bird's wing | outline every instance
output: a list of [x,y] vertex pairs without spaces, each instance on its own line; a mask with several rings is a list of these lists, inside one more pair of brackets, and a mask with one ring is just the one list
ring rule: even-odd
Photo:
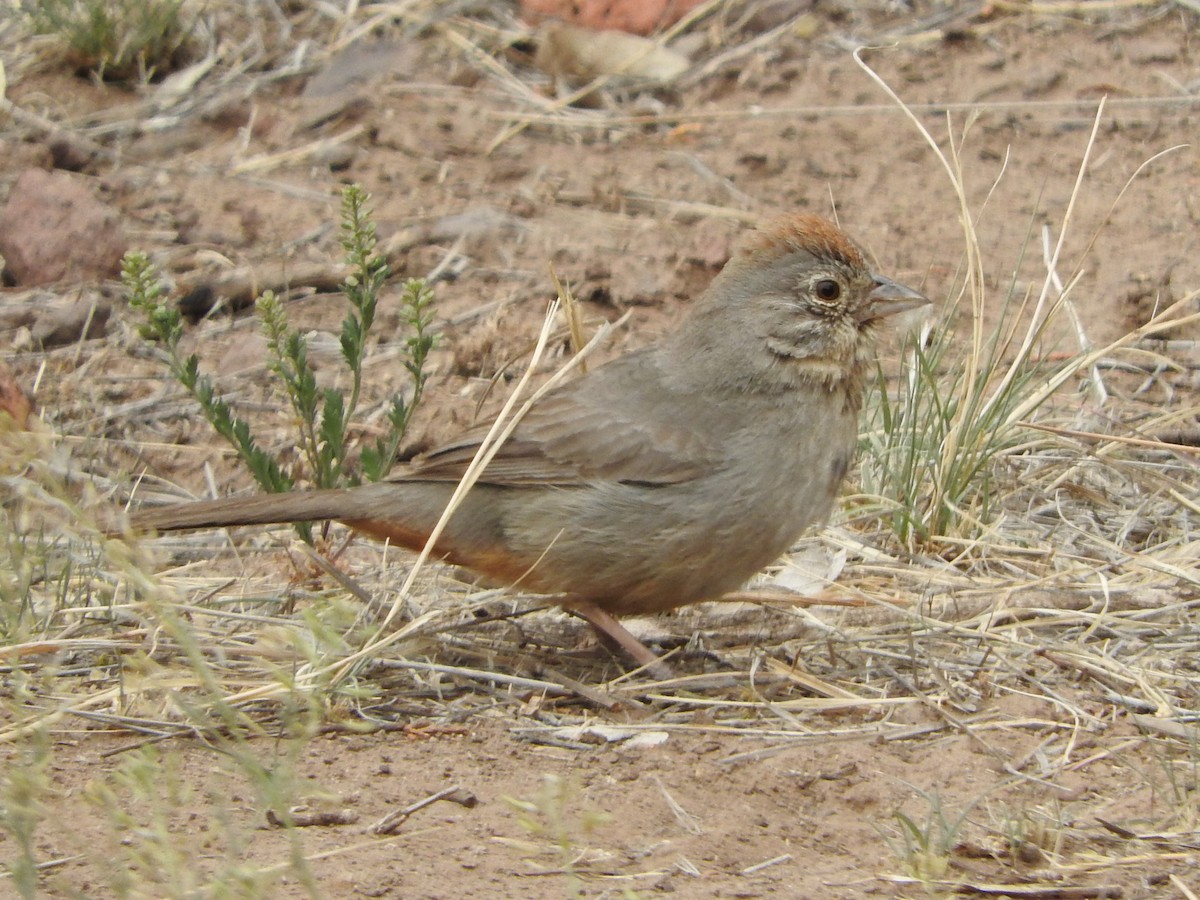
[[[482,483],[501,485],[549,485],[572,486],[605,481],[659,485],[688,481],[720,464],[720,457],[680,411],[676,398],[658,389],[657,358],[645,352],[617,360],[548,394],[525,416],[480,477]],[[462,477],[488,430],[486,426],[469,430],[462,438],[416,459],[410,468],[393,476],[398,480],[457,481]]]

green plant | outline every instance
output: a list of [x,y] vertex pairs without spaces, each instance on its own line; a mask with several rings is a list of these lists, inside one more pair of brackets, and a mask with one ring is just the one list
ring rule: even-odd
[[1153,730],[1138,726],[1147,739],[1142,743],[1147,759],[1128,758],[1122,761],[1131,773],[1136,774],[1151,798],[1148,815],[1136,821],[1137,826],[1158,832],[1171,831],[1193,833],[1200,828],[1200,743],[1194,730],[1184,731],[1178,744],[1155,740]]
[[[106,868],[106,880],[115,896],[226,897],[263,898],[277,895],[277,881],[285,877],[309,896],[321,896],[305,857],[299,834],[286,810],[298,801],[291,757],[266,766],[235,741],[217,740],[221,750],[207,796],[200,796],[185,777],[185,762],[179,753],[158,751],[153,745],[129,752],[115,772],[92,779],[83,793],[84,801],[107,822],[108,849],[100,861]],[[251,840],[227,795],[221,795],[216,784],[244,782],[269,809],[278,809],[291,845],[288,862],[264,866],[247,858],[246,852]],[[196,814],[197,808],[212,808],[211,817]],[[185,827],[193,840],[180,841],[180,831]],[[289,741],[292,750],[303,745],[303,741]]]
[[[957,196],[964,241],[959,287],[949,303],[943,324],[934,330],[929,343],[913,343],[898,396],[892,399],[881,387],[868,417],[874,427],[864,444],[863,482],[884,508],[881,517],[906,546],[947,544],[958,548],[983,536],[990,524],[989,494],[997,460],[1027,440],[1026,421],[1061,385],[1077,374],[1087,373],[1098,357],[1084,346],[1063,362],[1046,366],[1045,344],[1060,311],[1075,316],[1069,298],[1082,269],[1081,261],[1070,278],[1059,280],[1057,270],[1076,199],[1082,186],[1103,113],[1102,103],[1083,153],[1074,189],[1065,209],[1057,244],[1044,255],[1045,270],[1040,285],[1022,292],[1016,281],[1027,254],[1022,250],[1012,272],[998,323],[987,333],[984,312],[990,308],[983,252],[977,230],[977,216],[967,199],[962,154],[973,120],[957,135],[950,133],[946,152],[892,89],[858,57],[859,66],[902,108],[940,161]],[[952,316],[961,312],[970,322],[970,338],[962,355],[952,358],[947,350],[953,339]],[[1030,244],[1034,224],[1031,220],[1024,247]]]
[[17,643],[38,629],[42,618],[33,607],[33,584],[46,580],[47,546],[45,540],[14,527],[7,509],[0,505],[0,643]]
[[578,868],[588,851],[579,844],[608,819],[606,814],[586,808],[577,815],[570,814],[576,792],[570,782],[555,775],[545,775],[537,794],[530,800],[507,797],[501,798],[514,812],[520,825],[535,841],[532,845],[509,842],[513,845],[536,854],[548,843],[557,859],[558,869],[567,877],[569,896],[579,896],[583,888]]
[[884,839],[903,864],[907,875],[927,885],[945,879],[951,858],[967,813],[963,813],[957,820],[951,821],[947,818],[937,794],[917,790],[917,794],[926,801],[927,809],[925,816],[919,821],[898,809],[893,812],[898,834],[890,836],[884,832]]
[[[274,358],[272,368],[283,382],[301,425],[301,447],[316,486],[335,487],[346,477],[347,430],[360,397],[367,336],[374,322],[378,295],[390,272],[385,260],[375,254],[377,238],[366,204],[370,197],[358,186],[349,186],[342,195],[342,243],[351,272],[343,284],[343,293],[352,308],[341,325],[340,348],[352,381],[348,400],[331,388],[318,397],[315,379],[307,361],[305,339],[287,324],[282,304],[269,292],[257,304]],[[393,395],[388,413],[389,429],[374,445],[363,448],[360,458],[362,474],[372,482],[388,474],[414,408],[419,403],[428,376],[423,367],[433,346],[431,305],[432,291],[423,279],[408,279],[401,295],[401,317],[409,332],[405,340],[404,365],[411,378],[412,398],[408,403],[400,393]],[[357,483],[357,476],[349,475],[348,482]]]
[[176,839],[172,832],[172,819],[191,803],[190,793],[181,780],[178,768],[170,758],[164,759],[153,746],[129,753],[112,778],[92,781],[84,793],[85,800],[108,819],[114,841],[109,862],[114,889],[123,896],[152,885],[168,896],[182,896],[195,890],[197,874],[189,857],[192,846]]
[[237,416],[230,405],[218,395],[211,379],[200,373],[198,357],[194,354],[184,357],[179,347],[183,332],[183,321],[178,309],[166,302],[154,268],[145,253],[130,251],[122,260],[122,279],[131,307],[144,313],[147,321],[140,328],[141,337],[162,343],[168,370],[199,403],[202,413],[216,431],[232,445],[261,487],[270,492],[286,491],[294,485],[293,480],[274,458],[259,448],[251,433],[249,423]]
[[174,69],[190,35],[192,25],[184,21],[181,11],[183,0],[26,0],[21,7],[35,32],[56,35],[66,45],[69,57],[80,71],[94,71],[100,78],[120,81],[137,77],[145,80]]
[[[968,359],[955,358],[958,336],[949,315],[930,331],[903,339],[903,366],[895,393],[890,395],[882,367],[866,406],[865,432],[861,442],[861,475],[863,492],[882,506],[879,517],[905,546],[936,544],[944,538],[969,540],[980,535],[992,517],[991,505],[997,461],[1030,438],[1020,422],[1050,397],[1043,389],[1048,373],[1039,353],[1053,310],[1031,326],[1030,341],[1017,342],[1023,304],[1007,303],[1002,311],[1000,324],[981,343],[967,348]],[[1054,364],[1058,368],[1078,366],[1074,359]]]
[[[306,338],[288,323],[283,303],[269,291],[255,303],[270,348],[270,369],[276,374],[299,424],[297,446],[300,463],[287,466],[260,448],[249,426],[218,393],[212,379],[200,372],[196,354],[185,356],[179,348],[184,326],[179,311],[165,301],[155,271],[144,253],[129,253],[123,263],[123,279],[131,306],[145,315],[142,336],[160,343],[168,370],[200,404],[201,412],[216,431],[230,443],[258,483],[267,492],[289,491],[302,477],[316,487],[327,488],[383,479],[390,471],[414,409],[419,405],[427,378],[426,361],[435,341],[431,329],[432,290],[422,279],[408,279],[401,295],[402,320],[408,329],[403,364],[410,376],[411,398],[397,392],[390,400],[385,431],[372,445],[362,448],[356,464],[351,458],[349,435],[351,423],[359,404],[368,334],[374,322],[379,293],[391,270],[377,253],[375,229],[366,206],[369,196],[357,185],[345,189],[342,200],[342,242],[351,271],[341,288],[350,306],[341,328],[340,347],[351,381],[348,397],[332,387],[321,392],[309,361]],[[299,532],[308,539],[309,531],[302,525]]]
[[[125,565],[110,557],[107,548],[95,540],[95,521],[86,507],[90,494],[81,492],[62,474],[68,470],[69,453],[43,432],[0,428],[0,647],[43,638],[62,626],[65,609],[87,609],[90,614],[103,619],[103,609],[113,603],[115,582],[110,568]],[[52,667],[40,667],[39,673]]]
[[14,852],[9,852],[6,867],[21,898],[32,898],[37,895],[38,877],[34,837],[39,822],[47,813],[42,799],[50,790],[49,766],[51,759],[48,736],[43,728],[34,730],[19,751],[17,758],[8,765],[6,774],[0,784],[0,827],[7,831],[16,845]]

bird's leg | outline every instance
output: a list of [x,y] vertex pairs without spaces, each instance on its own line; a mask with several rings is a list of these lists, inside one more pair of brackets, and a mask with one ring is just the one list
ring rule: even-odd
[[571,600],[563,604],[565,609],[579,616],[589,623],[602,639],[607,639],[613,642],[639,665],[645,668],[650,674],[659,679],[667,679],[673,677],[671,669],[622,625],[616,618],[592,602],[580,600]]

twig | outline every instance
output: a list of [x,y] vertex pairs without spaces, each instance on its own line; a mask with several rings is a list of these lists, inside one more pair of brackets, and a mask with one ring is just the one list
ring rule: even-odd
[[400,810],[390,813],[378,822],[372,829],[373,833],[380,835],[394,835],[409,817],[418,811],[440,800],[447,800],[470,809],[478,805],[478,800],[474,794],[464,790],[456,785],[437,792]]

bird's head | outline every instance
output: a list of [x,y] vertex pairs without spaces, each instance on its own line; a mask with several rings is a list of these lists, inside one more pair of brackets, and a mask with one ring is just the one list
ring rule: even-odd
[[[843,231],[823,218],[804,213],[780,216],[746,237],[700,301],[680,333],[680,341],[694,352],[722,357],[731,377],[770,390],[815,383],[834,388],[844,383],[860,391],[863,374],[873,357],[879,324],[886,318],[930,303],[917,291],[872,272],[858,247]],[[741,361],[736,361],[727,351],[734,350]]]

